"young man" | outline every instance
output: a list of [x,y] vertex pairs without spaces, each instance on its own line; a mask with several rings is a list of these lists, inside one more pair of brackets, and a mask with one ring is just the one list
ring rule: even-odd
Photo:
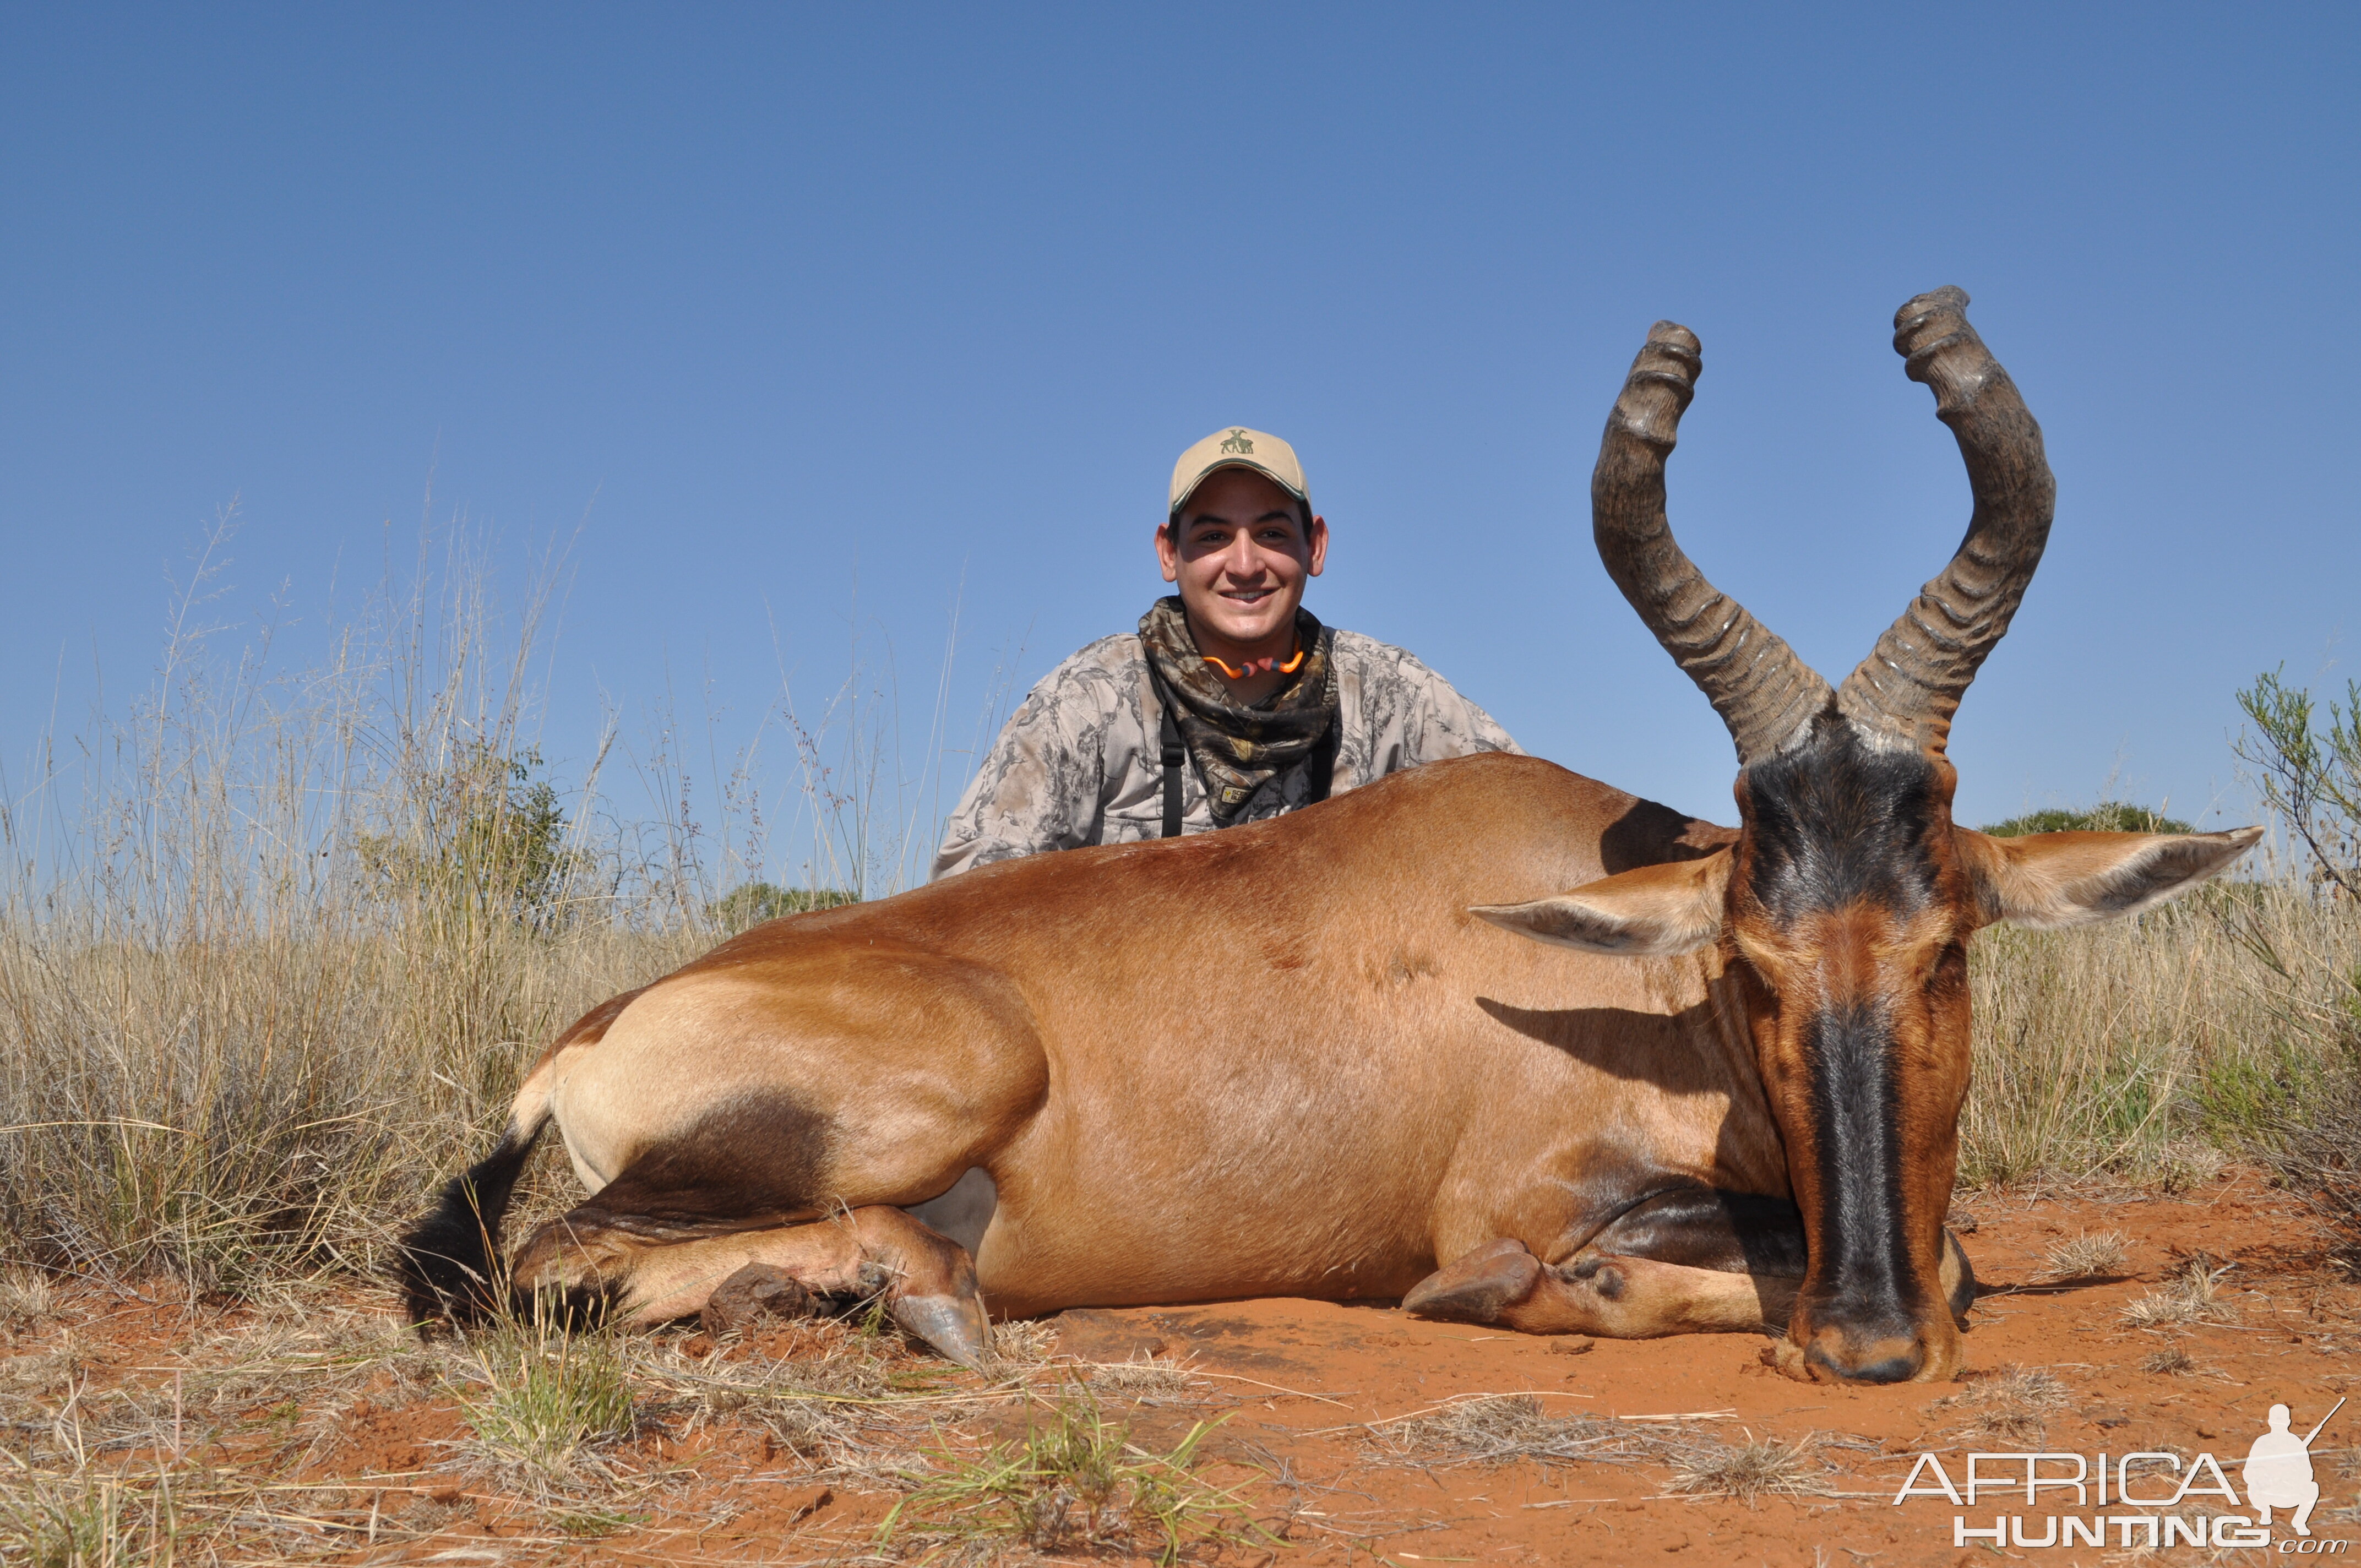
[[1329,527],[1310,507],[1301,466],[1285,441],[1235,426],[1209,435],[1184,453],[1173,471],[1168,517],[1154,537],[1163,576],[1179,593],[1157,601],[1133,633],[1106,637],[1070,657],[1039,683],[1007,724],[955,810],[931,871],[934,880],[988,862],[1048,850],[1200,832],[1273,817],[1422,762],[1475,752],[1518,749],[1496,722],[1406,651],[1323,624],[1300,606],[1309,578],[1323,573]]

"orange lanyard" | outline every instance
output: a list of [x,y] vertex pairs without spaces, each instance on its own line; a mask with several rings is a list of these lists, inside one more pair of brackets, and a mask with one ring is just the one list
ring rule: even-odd
[[1293,655],[1283,663],[1272,658],[1246,661],[1242,667],[1233,666],[1217,656],[1210,654],[1202,655],[1206,663],[1214,666],[1229,680],[1237,681],[1256,674],[1274,672],[1292,674],[1301,666],[1307,652],[1300,643]]

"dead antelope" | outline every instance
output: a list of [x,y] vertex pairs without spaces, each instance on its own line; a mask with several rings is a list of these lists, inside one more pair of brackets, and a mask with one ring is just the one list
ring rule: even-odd
[[[1411,1311],[1536,1332],[1642,1336],[1785,1324],[1790,1369],[1877,1382],[1950,1376],[1972,1277],[1944,1223],[1970,1068],[1969,938],[1998,919],[2057,927],[2136,913],[2224,869],[2259,835],[2071,833],[2000,841],[1954,825],[1946,740],[1956,705],[2018,606],[2050,528],[2054,490],[2037,425],[1947,288],[1904,305],[1894,342],[1962,449],[1975,507],[1957,555],[1836,690],[1691,565],[1667,528],[1664,467],[1701,365],[1697,337],[1669,322],[1653,328],[1611,411],[1592,485],[1597,544],[1613,580],[1728,723],[1738,751],[1736,830],[1692,820],[1540,760],[1488,754],[1425,766],[1257,827],[1004,862],[884,901],[776,920],[594,1012],[555,1041],[523,1081],[504,1138],[409,1236],[403,1272],[420,1321],[480,1311],[489,1287],[590,1297],[642,1323],[688,1314],[741,1265],[769,1263],[820,1292],[881,1281],[895,1318],[956,1361],[982,1356],[993,1312],[1272,1295],[1400,1298]],[[554,1118],[588,1197],[500,1265],[497,1224],[527,1150]]]

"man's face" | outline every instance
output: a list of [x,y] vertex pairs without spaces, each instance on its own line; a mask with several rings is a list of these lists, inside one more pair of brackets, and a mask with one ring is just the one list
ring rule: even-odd
[[1306,528],[1301,508],[1287,492],[1261,473],[1230,467],[1214,472],[1197,487],[1180,512],[1177,531],[1158,530],[1157,545],[1164,579],[1176,585],[1204,652],[1228,658],[1285,657],[1291,650],[1294,618],[1309,578],[1323,571],[1327,538],[1325,520],[1314,515]]

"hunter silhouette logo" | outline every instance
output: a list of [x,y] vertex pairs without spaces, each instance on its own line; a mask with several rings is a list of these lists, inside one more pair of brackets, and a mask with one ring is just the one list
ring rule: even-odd
[[2310,1537],[2308,1519],[2320,1497],[2320,1487],[2313,1475],[2310,1450],[2312,1442],[2346,1401],[2343,1398],[2304,1436],[2297,1439],[2290,1431],[2290,1411],[2285,1404],[2273,1404],[2268,1412],[2268,1430],[2252,1443],[2243,1469],[2249,1505],[2257,1509],[2257,1524],[2268,1527],[2273,1508],[2294,1508],[2290,1523],[2299,1537]]
[[1219,449],[1223,454],[1252,455],[1254,444],[1244,427],[1232,428],[1227,437],[1222,443]]
[[[1952,1517],[1952,1546],[1988,1544],[1994,1550],[2108,1545],[2159,1551],[2178,1546],[2271,1547],[2273,1509],[2292,1510],[2285,1524],[2294,1534],[2276,1542],[2279,1554],[2343,1555],[2352,1548],[2351,1540],[2314,1540],[2309,1521],[2322,1493],[2312,1464],[2312,1444],[2347,1402],[2342,1398],[2308,1432],[2296,1435],[2287,1404],[2269,1406],[2267,1430],[2251,1443],[2243,1464],[2246,1513],[2225,1467],[2209,1452],[2185,1456],[2159,1449],[2121,1454],[2061,1452],[1974,1452],[1964,1456],[1965,1476],[1956,1484],[1936,1453],[1922,1453],[1893,1501],[1898,1507],[1917,1497],[1940,1497],[1960,1510]],[[1987,1515],[1989,1526],[1971,1519],[1981,1494],[2021,1495],[2023,1513]]]

